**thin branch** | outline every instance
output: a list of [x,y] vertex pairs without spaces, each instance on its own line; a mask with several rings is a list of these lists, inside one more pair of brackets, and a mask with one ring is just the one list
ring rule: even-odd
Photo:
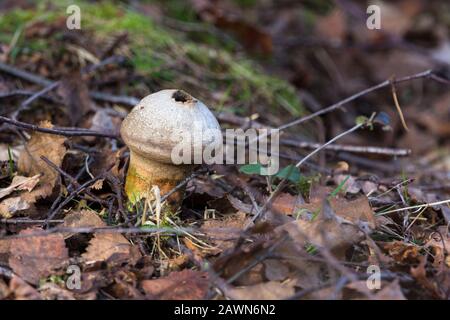
[[0,236],[0,240],[8,240],[26,238],[39,237],[46,236],[51,234],[60,233],[80,234],[83,233],[108,234],[118,234],[116,233],[125,234],[159,234],[164,233],[180,235],[186,234],[187,232],[192,233],[196,232],[191,228],[183,228],[179,227],[175,228],[165,227],[161,227],[157,228],[149,227],[142,228],[138,227],[129,227],[125,228],[121,227],[55,227],[46,230],[38,231],[27,234],[18,234],[1,237]]
[[395,107],[396,107],[398,113],[403,127],[404,127],[405,131],[409,131],[409,129],[407,126],[402,110],[400,106],[396,90],[396,88],[394,83],[395,79],[391,80],[391,89]]
[[[27,81],[45,87],[52,85],[55,82],[45,78],[6,64],[1,62],[0,63],[0,71],[2,71],[9,74]],[[106,93],[96,91],[92,91],[88,94],[94,99],[114,103],[118,103],[127,105],[132,106],[136,105],[140,100],[134,97],[122,96],[118,96]]]
[[[410,155],[411,151],[410,149],[387,148],[383,147],[369,146],[363,146],[343,145],[335,144],[324,147],[325,150],[336,151],[343,151],[355,153],[365,153],[385,155],[394,156],[406,156]],[[282,139],[281,143],[285,145],[308,149],[314,149],[322,147],[322,145],[318,143],[302,141],[298,141],[291,139]]]
[[397,212],[405,211],[413,209],[422,209],[433,206],[445,204],[450,203],[450,199],[448,199],[446,200],[440,201],[418,205],[411,206],[407,207],[400,208],[382,212],[379,212],[375,215],[384,215],[392,213]]
[[72,136],[87,136],[104,137],[108,138],[117,139],[119,135],[111,133],[103,132],[80,128],[79,129],[69,128],[43,128],[36,125],[27,123],[1,116],[0,115],[0,123],[7,123],[14,126],[24,129],[29,130],[58,135],[71,137]]

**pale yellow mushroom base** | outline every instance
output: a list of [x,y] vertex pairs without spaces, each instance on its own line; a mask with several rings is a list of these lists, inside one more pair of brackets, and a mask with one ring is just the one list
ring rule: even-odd
[[[154,185],[158,186],[160,190],[160,195],[162,196],[170,191],[174,188],[192,172],[192,166],[188,165],[175,165],[164,163],[162,163],[147,159],[134,152],[130,152],[130,161],[125,186],[125,191],[128,197],[129,201],[133,204],[143,198],[154,197],[149,193]],[[184,195],[185,187],[184,187],[173,194],[167,199],[169,206],[173,211],[177,210],[181,204]]]

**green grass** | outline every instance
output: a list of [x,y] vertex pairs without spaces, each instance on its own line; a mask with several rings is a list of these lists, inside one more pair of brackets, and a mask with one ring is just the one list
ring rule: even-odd
[[[66,17],[66,6],[75,3],[81,7],[81,25],[83,36],[93,37],[94,43],[104,43],[122,32],[128,32],[128,57],[136,72],[141,75],[149,88],[179,87],[194,91],[194,94],[208,102],[214,102],[213,92],[227,92],[229,98],[226,104],[238,111],[252,104],[256,104],[262,108],[269,107],[280,112],[285,109],[293,116],[303,115],[303,108],[294,88],[288,83],[276,77],[267,74],[254,62],[244,55],[231,52],[228,48],[193,41],[185,34],[168,29],[156,23],[150,17],[145,16],[118,2],[103,1],[95,4],[84,1],[49,1],[39,0],[34,10],[16,9],[0,16],[0,41],[9,44],[17,30],[26,29],[30,24],[38,22],[50,23]],[[52,39],[36,36],[28,38],[22,33],[12,54],[17,57],[38,52],[51,58],[50,50],[63,50],[63,46],[58,48],[49,45],[50,40],[57,41],[66,30],[62,28],[51,34]],[[178,1],[168,1],[173,2],[171,11],[176,11]],[[195,18],[188,14],[185,18],[190,21]]]

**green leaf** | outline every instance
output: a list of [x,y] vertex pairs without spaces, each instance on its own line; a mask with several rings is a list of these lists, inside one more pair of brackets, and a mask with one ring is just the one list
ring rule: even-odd
[[[280,179],[287,179],[292,182],[296,183],[299,182],[301,175],[300,177],[300,172],[298,168],[292,165],[290,165],[282,169],[276,174],[274,176]],[[254,174],[263,175],[262,172],[263,166],[260,164],[250,164],[240,167],[239,171],[241,172],[249,175]]]
[[296,183],[299,182],[301,175],[300,177],[300,172],[298,168],[292,165],[290,165],[280,170],[275,176],[281,179],[287,179],[292,182]]
[[240,167],[239,171],[248,175],[255,174],[261,175],[262,167],[262,165],[260,164],[249,164],[241,167]]

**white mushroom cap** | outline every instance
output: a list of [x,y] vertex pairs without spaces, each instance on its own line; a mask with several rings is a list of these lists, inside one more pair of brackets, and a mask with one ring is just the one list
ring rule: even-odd
[[213,130],[220,130],[220,126],[211,111],[203,103],[182,90],[171,89],[169,90],[163,90],[149,95],[142,99],[132,110],[122,123],[120,132],[123,139],[130,149],[147,158],[164,163],[172,163],[171,154],[174,147],[187,135],[201,134],[202,138],[201,143],[203,148],[211,143],[215,143],[215,139],[209,134]]

